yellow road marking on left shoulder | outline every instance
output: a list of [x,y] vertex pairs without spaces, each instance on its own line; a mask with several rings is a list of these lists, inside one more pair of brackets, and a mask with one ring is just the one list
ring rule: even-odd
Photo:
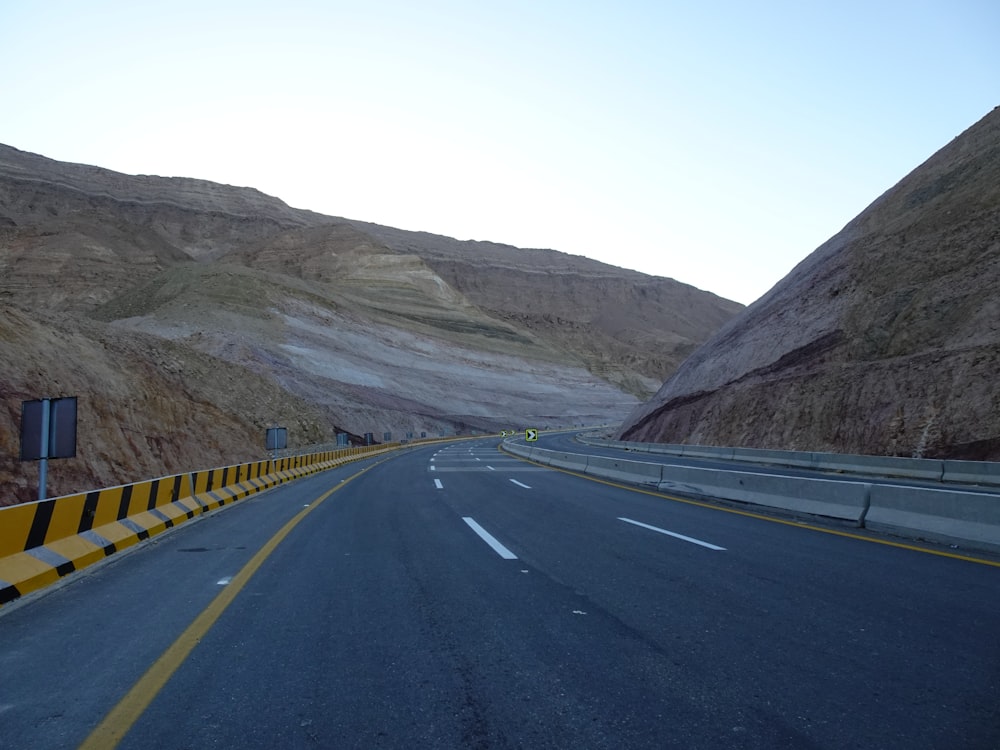
[[109,750],[116,747],[195,647],[211,628],[274,550],[304,518],[330,496],[348,483],[378,464],[374,464],[358,472],[321,495],[287,522],[246,564],[229,583],[160,657],[97,726],[80,746],[80,750]]

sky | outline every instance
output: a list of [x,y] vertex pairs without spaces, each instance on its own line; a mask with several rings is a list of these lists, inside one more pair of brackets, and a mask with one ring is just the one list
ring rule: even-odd
[[296,207],[405,229],[561,251],[681,281],[746,304],[760,296],[886,190],[1000,103],[1000,4],[994,0],[896,0],[656,2],[387,0],[134,2],[4,0],[0,6],[0,143],[63,161],[91,164],[126,173],[191,177],[259,189]]

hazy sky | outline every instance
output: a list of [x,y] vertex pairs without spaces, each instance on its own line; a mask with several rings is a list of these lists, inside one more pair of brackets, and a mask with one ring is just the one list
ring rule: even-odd
[[0,4],[0,141],[23,150],[130,173],[194,177],[257,188],[297,207],[403,228],[529,247],[548,247],[679,280],[745,303],[752,302],[883,192],[1000,102],[1000,2],[993,0],[782,2],[614,2],[335,1],[141,2],[3,0]]

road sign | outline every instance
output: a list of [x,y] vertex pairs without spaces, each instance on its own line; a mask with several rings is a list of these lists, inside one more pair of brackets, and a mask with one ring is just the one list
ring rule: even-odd
[[525,432],[525,441],[530,442],[537,441],[538,437],[538,430],[528,428]]
[[21,461],[27,461],[54,458],[73,458],[76,454],[77,397],[64,397],[66,398],[42,399],[22,402],[21,443]]
[[266,428],[265,441],[265,449],[269,451],[281,450],[287,448],[287,429],[283,427]]
[[47,465],[48,459],[63,458],[72,458],[76,456],[77,410],[77,397],[65,397],[53,399],[48,398],[22,402],[21,439],[20,457],[22,461],[40,461],[39,476],[39,500],[46,499]]

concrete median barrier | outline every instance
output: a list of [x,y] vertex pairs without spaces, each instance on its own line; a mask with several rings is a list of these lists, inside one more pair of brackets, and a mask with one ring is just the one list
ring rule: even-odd
[[991,550],[1000,551],[1000,495],[943,489],[876,485],[872,487],[871,502],[865,525],[868,529],[914,538]]
[[506,441],[501,444],[503,450],[514,455],[531,460],[535,460],[534,455],[538,449],[534,448],[533,446],[529,446],[512,441],[508,442]]
[[702,446],[689,445],[681,446],[681,456],[686,457],[716,460],[732,460],[734,451],[734,448],[718,448]]
[[956,460],[944,460],[943,465],[943,481],[954,483],[986,486],[991,487],[1000,487],[1000,462],[987,462]]
[[704,496],[769,508],[782,511],[847,521],[862,527],[868,506],[870,485],[865,483],[732,471],[664,465],[660,490],[665,492],[696,493]]
[[[987,486],[1000,486],[1000,462],[967,461],[795,451],[671,444],[647,443],[645,450],[653,454],[670,455],[709,460],[730,460],[754,464],[807,469],[822,472],[877,477],[895,477],[928,481]],[[605,438],[582,433],[576,437],[583,444],[640,452],[644,450],[641,445],[634,442],[615,441]]]
[[530,459],[548,465],[579,470],[581,463],[585,466],[584,472],[589,475],[637,485],[656,486],[660,491],[699,496],[755,505],[782,511],[841,520],[859,526],[863,524],[868,505],[869,484],[828,479],[795,477],[769,474],[689,467],[662,463],[565,453],[533,448]]
[[[546,451],[545,454],[547,465],[572,471],[584,472],[588,466],[588,456],[584,454],[580,454],[554,451]],[[539,455],[537,452],[532,455]]]
[[885,456],[876,456],[829,454],[814,454],[816,458],[813,468],[820,471],[832,471],[853,474],[882,477],[894,477],[938,481],[942,479],[943,461],[931,459],[919,459]]
[[[795,455],[800,466],[811,461],[812,467],[873,476],[873,481],[796,476],[669,464],[640,462],[593,456],[589,457],[586,473],[635,484],[648,483],[658,470],[662,473],[658,488],[661,492],[736,502],[781,511],[840,520],[877,531],[984,550],[1000,551],[1000,495],[992,489],[1000,484],[1000,463],[953,461],[728,449],[734,460],[753,461],[759,465],[771,462],[789,463],[785,454]],[[907,486],[878,481],[877,476],[899,476],[912,479],[941,480],[981,485],[982,491],[965,490],[955,486]],[[662,446],[689,456],[722,458],[727,450],[686,446]],[[613,445],[611,441],[590,438],[588,443],[604,446]],[[532,460],[543,461],[543,449],[536,449]],[[655,444],[652,453],[660,453]]]
[[[808,454],[803,452],[799,457],[814,456],[813,465],[851,473],[945,480],[955,483],[979,484],[984,491],[971,491],[952,486],[906,486],[889,484],[875,479],[871,482],[788,476],[663,464],[659,491],[721,499],[781,510],[844,520],[873,530],[913,538],[959,545],[975,549],[1000,551],[1000,495],[991,490],[1000,484],[1000,463]],[[783,452],[736,450],[733,455],[739,460],[784,461]],[[718,449],[701,451],[696,448],[693,452],[707,454]]]
[[632,452],[645,453],[650,453],[653,444],[632,441],[623,443],[624,449]]
[[816,454],[811,452],[783,451],[756,449],[734,448],[732,455],[733,460],[748,463],[809,469],[815,468],[817,461]]
[[622,460],[597,456],[583,457],[585,461],[585,474],[620,481],[637,484],[656,486],[660,483],[663,466],[658,463]]

